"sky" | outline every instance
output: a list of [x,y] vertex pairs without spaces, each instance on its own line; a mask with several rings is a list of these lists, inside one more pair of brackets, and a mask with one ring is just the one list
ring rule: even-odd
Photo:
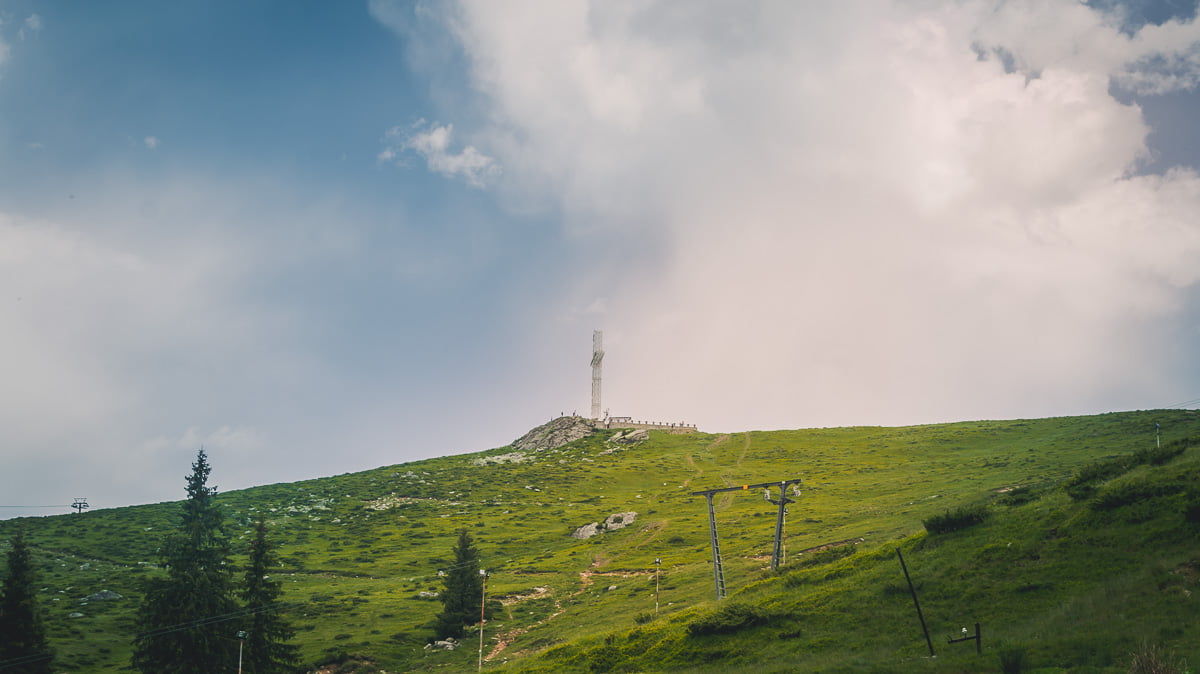
[[1200,31],[1194,0],[845,0],[834,4],[763,0],[376,0],[334,3],[300,0],[68,3],[0,1],[0,518],[61,513],[78,496],[97,508],[179,499],[197,450],[207,451],[221,492],[503,446],[552,417],[590,410],[592,330],[604,330],[603,408],[616,416],[693,423],[710,432],[1061,416],[1200,405]]

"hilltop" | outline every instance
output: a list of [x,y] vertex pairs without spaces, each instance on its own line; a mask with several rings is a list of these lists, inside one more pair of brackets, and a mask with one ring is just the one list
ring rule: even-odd
[[[1161,410],[1051,419],[970,422],[893,428],[865,427],[722,434],[595,430],[564,442],[425,460],[304,482],[263,486],[219,495],[241,564],[253,518],[265,513],[279,549],[280,569],[305,662],[328,671],[475,671],[478,632],[457,650],[427,649],[440,579],[458,528],[469,529],[490,572],[489,593],[504,609],[484,630],[485,669],[516,672],[659,671],[999,671],[999,655],[1018,653],[1044,671],[1119,672],[1142,640],[1200,657],[1200,635],[1192,628],[1200,614],[1200,551],[1196,543],[1200,503],[1200,412]],[[1,548],[21,525],[35,553],[51,641],[63,672],[108,672],[126,669],[140,580],[155,572],[157,544],[172,525],[177,504],[167,503],[0,522]],[[759,492],[726,492],[714,499],[728,598],[715,601],[706,502],[692,491],[793,478],[805,480],[786,522],[787,559],[778,573],[769,570],[775,509]],[[903,549],[939,657],[931,661],[896,554]],[[982,656],[969,643],[948,645],[945,638],[978,621],[983,628]],[[963,527],[930,535],[922,523],[940,516]],[[574,535],[581,526],[608,521],[617,524],[584,539]],[[660,559],[659,612],[655,615],[655,559]],[[1162,449],[1156,449],[1155,422],[1163,426]]]

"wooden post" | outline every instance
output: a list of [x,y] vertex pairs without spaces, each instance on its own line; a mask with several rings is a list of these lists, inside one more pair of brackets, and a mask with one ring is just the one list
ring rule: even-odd
[[930,655],[930,657],[936,657],[930,636],[919,603],[916,592],[902,555],[901,550],[897,547],[897,553],[909,588],[927,644]]

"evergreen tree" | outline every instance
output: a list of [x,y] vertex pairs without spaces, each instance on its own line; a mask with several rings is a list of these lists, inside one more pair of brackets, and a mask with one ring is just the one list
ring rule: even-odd
[[469,534],[466,529],[461,529],[456,543],[453,549],[454,563],[446,572],[444,589],[440,596],[444,610],[437,616],[435,628],[437,638],[460,637],[464,634],[465,626],[479,622],[483,590],[483,578],[480,572],[478,553]]
[[225,668],[236,661],[238,645],[228,619],[237,609],[233,596],[231,572],[228,566],[229,545],[223,531],[223,517],[215,502],[216,488],[206,486],[211,469],[205,453],[201,448],[186,483],[187,498],[182,504],[178,527],[166,540],[161,550],[166,576],[150,579],[137,619],[140,633],[135,637],[133,665],[145,674],[203,674]]
[[52,671],[51,666],[52,654],[47,643],[40,610],[37,605],[34,589],[35,575],[29,551],[22,533],[18,531],[12,540],[12,545],[7,556],[7,575],[0,589],[0,668],[7,674],[48,674]]
[[241,596],[245,603],[246,610],[251,612],[244,647],[244,671],[249,674],[271,674],[287,671],[295,665],[299,658],[297,646],[286,642],[294,636],[295,631],[280,614],[278,604],[282,583],[270,578],[269,571],[274,561],[273,548],[267,538],[267,528],[264,519],[260,517],[255,525],[255,537],[250,546],[249,561]]

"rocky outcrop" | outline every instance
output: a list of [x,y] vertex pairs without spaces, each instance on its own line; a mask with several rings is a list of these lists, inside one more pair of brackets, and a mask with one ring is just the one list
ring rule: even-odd
[[512,443],[512,448],[523,451],[540,451],[553,449],[588,436],[595,432],[592,421],[578,416],[562,416],[533,429]]
[[631,512],[615,513],[610,515],[601,523],[594,522],[577,528],[572,534],[572,537],[578,539],[586,539],[601,533],[608,531],[614,531],[630,525],[636,520],[637,512],[629,511]]

